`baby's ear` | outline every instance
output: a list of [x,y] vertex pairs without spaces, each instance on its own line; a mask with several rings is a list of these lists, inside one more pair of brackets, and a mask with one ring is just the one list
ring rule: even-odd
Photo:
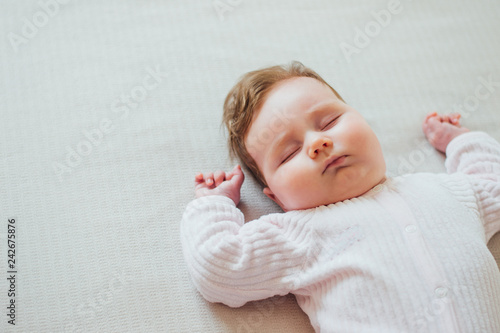
[[272,191],[269,187],[265,187],[263,190],[263,192],[266,196],[272,200],[277,204],[286,212],[287,210],[283,205],[281,201],[279,199]]

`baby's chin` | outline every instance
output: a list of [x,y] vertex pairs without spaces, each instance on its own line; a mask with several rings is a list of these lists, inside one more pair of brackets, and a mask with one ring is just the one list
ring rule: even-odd
[[305,202],[305,200],[298,202],[280,204],[280,206],[285,212],[289,211],[300,210],[304,210],[332,204],[359,197],[370,191],[373,187],[386,181],[386,177],[384,174],[383,176],[374,181],[365,183],[361,186],[353,187],[349,188],[349,190],[343,193],[335,193],[331,196],[326,198],[319,198],[316,200]]
[[280,205],[284,212],[290,211],[303,210],[310,209],[322,206],[326,206],[332,204],[354,198],[357,195],[351,195],[349,196],[343,196],[332,198],[331,198],[320,200],[299,203]]

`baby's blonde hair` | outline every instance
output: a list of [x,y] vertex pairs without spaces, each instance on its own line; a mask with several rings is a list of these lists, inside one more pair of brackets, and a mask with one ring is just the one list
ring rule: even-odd
[[296,60],[287,65],[274,66],[249,72],[243,75],[239,81],[229,92],[225,100],[224,106],[223,121],[229,132],[228,143],[231,158],[238,156],[241,161],[251,172],[257,181],[263,186],[267,186],[266,180],[248,151],[244,141],[249,128],[250,128],[254,115],[262,105],[265,100],[267,95],[276,84],[282,81],[296,77],[308,77],[316,79],[328,86],[339,99],[343,101],[340,95],[324,80],[314,71]]

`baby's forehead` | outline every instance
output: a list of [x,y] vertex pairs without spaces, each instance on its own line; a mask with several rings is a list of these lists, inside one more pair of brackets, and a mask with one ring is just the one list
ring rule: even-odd
[[293,77],[278,82],[271,87],[269,91],[266,95],[265,99],[269,99],[270,95],[278,94],[278,92],[287,93],[300,91],[312,89],[316,90],[321,89],[325,89],[325,90],[333,93],[329,87],[329,86],[315,78],[309,77]]

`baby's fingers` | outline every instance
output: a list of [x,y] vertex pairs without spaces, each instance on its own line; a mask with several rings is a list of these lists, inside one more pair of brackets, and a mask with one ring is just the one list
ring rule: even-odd
[[432,112],[428,114],[427,115],[425,119],[424,118],[424,123],[428,121],[428,119],[434,117],[438,116],[437,112]]
[[441,122],[453,124],[457,124],[460,117],[460,115],[458,114],[446,114],[441,116]]
[[214,175],[215,186],[217,187],[222,183],[224,182],[226,178],[225,177],[225,172],[220,170],[218,171],[216,171]]
[[226,173],[226,180],[230,180],[236,175],[242,174],[241,167],[240,165],[236,165],[231,171]]
[[195,184],[198,185],[205,185],[209,186],[213,184],[213,177],[212,173],[209,173],[205,175],[202,173],[197,173],[195,176]]
[[208,186],[212,186],[214,183],[214,177],[213,172],[210,172],[205,175],[205,182]]
[[205,181],[203,173],[200,172],[195,175],[195,185],[205,184]]
[[236,165],[231,172],[230,172],[226,175],[226,179],[231,181],[238,186],[241,187],[242,184],[244,180],[244,175],[240,165]]
[[436,128],[437,125],[441,123],[440,118],[440,116],[435,112],[428,114],[424,120],[423,125],[422,123],[422,128],[425,133],[427,133],[431,130]]
[[454,125],[459,125],[460,120],[461,116],[460,114],[451,114],[450,117],[450,123]]
[[223,183],[226,179],[226,174],[224,171],[218,170],[220,171],[206,173],[206,174],[199,173],[195,176],[195,180],[196,184],[203,184],[210,188],[217,187]]

